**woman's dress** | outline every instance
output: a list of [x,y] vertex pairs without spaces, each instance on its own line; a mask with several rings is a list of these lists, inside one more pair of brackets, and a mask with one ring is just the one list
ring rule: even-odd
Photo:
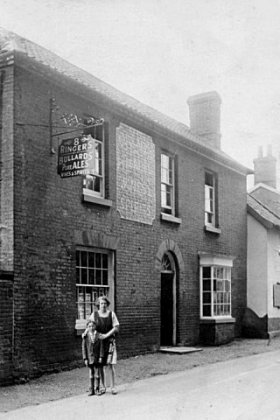
[[[115,336],[113,335],[108,338],[103,340],[99,340],[99,362],[101,365],[116,364],[117,360],[117,353],[116,349]],[[91,317],[95,321],[96,325],[96,330],[98,333],[105,334],[109,332],[115,326],[119,325],[115,314],[110,310],[107,317],[100,316],[98,312],[94,312]]]

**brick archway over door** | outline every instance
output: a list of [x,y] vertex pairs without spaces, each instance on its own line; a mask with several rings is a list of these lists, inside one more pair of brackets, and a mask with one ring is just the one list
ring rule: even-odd
[[181,277],[184,272],[185,271],[183,258],[180,250],[177,244],[172,240],[166,239],[168,240],[163,241],[159,247],[155,260],[155,267],[158,272],[161,272],[161,267],[163,255],[168,252],[168,251],[173,253],[177,260],[179,272]]

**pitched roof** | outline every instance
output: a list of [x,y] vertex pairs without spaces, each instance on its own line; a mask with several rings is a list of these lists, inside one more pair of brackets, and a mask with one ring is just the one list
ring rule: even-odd
[[276,228],[280,229],[280,215],[275,214],[272,210],[263,203],[261,202],[256,198],[249,194],[247,194],[247,205],[248,213],[250,214],[267,228],[270,229],[275,227]]
[[84,70],[72,64],[45,48],[10,31],[0,28],[0,57],[10,52],[18,52],[32,60],[54,70],[59,73],[87,87],[105,98],[122,106],[129,111],[151,122],[184,138],[192,149],[203,152],[208,157],[219,161],[245,174],[253,173],[253,171],[240,164],[221,150],[208,147],[203,140],[192,132],[188,126],[166,115],[122,92]]
[[261,183],[260,183],[256,185],[249,191],[250,196],[253,197],[261,203],[273,213],[278,217],[280,218],[280,191],[265,184]]

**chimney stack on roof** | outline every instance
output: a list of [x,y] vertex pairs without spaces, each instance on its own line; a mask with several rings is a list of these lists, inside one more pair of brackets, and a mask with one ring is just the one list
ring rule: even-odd
[[221,99],[218,93],[214,91],[191,96],[188,100],[190,124],[190,129],[197,135],[203,138],[206,145],[213,148],[220,149],[221,138],[220,127],[220,117]]
[[259,183],[263,183],[273,188],[276,188],[276,164],[277,160],[272,154],[272,146],[268,144],[267,149],[267,155],[263,157],[263,149],[261,146],[259,147],[258,156],[254,161],[254,170],[255,174],[254,177],[254,181],[255,185]]

